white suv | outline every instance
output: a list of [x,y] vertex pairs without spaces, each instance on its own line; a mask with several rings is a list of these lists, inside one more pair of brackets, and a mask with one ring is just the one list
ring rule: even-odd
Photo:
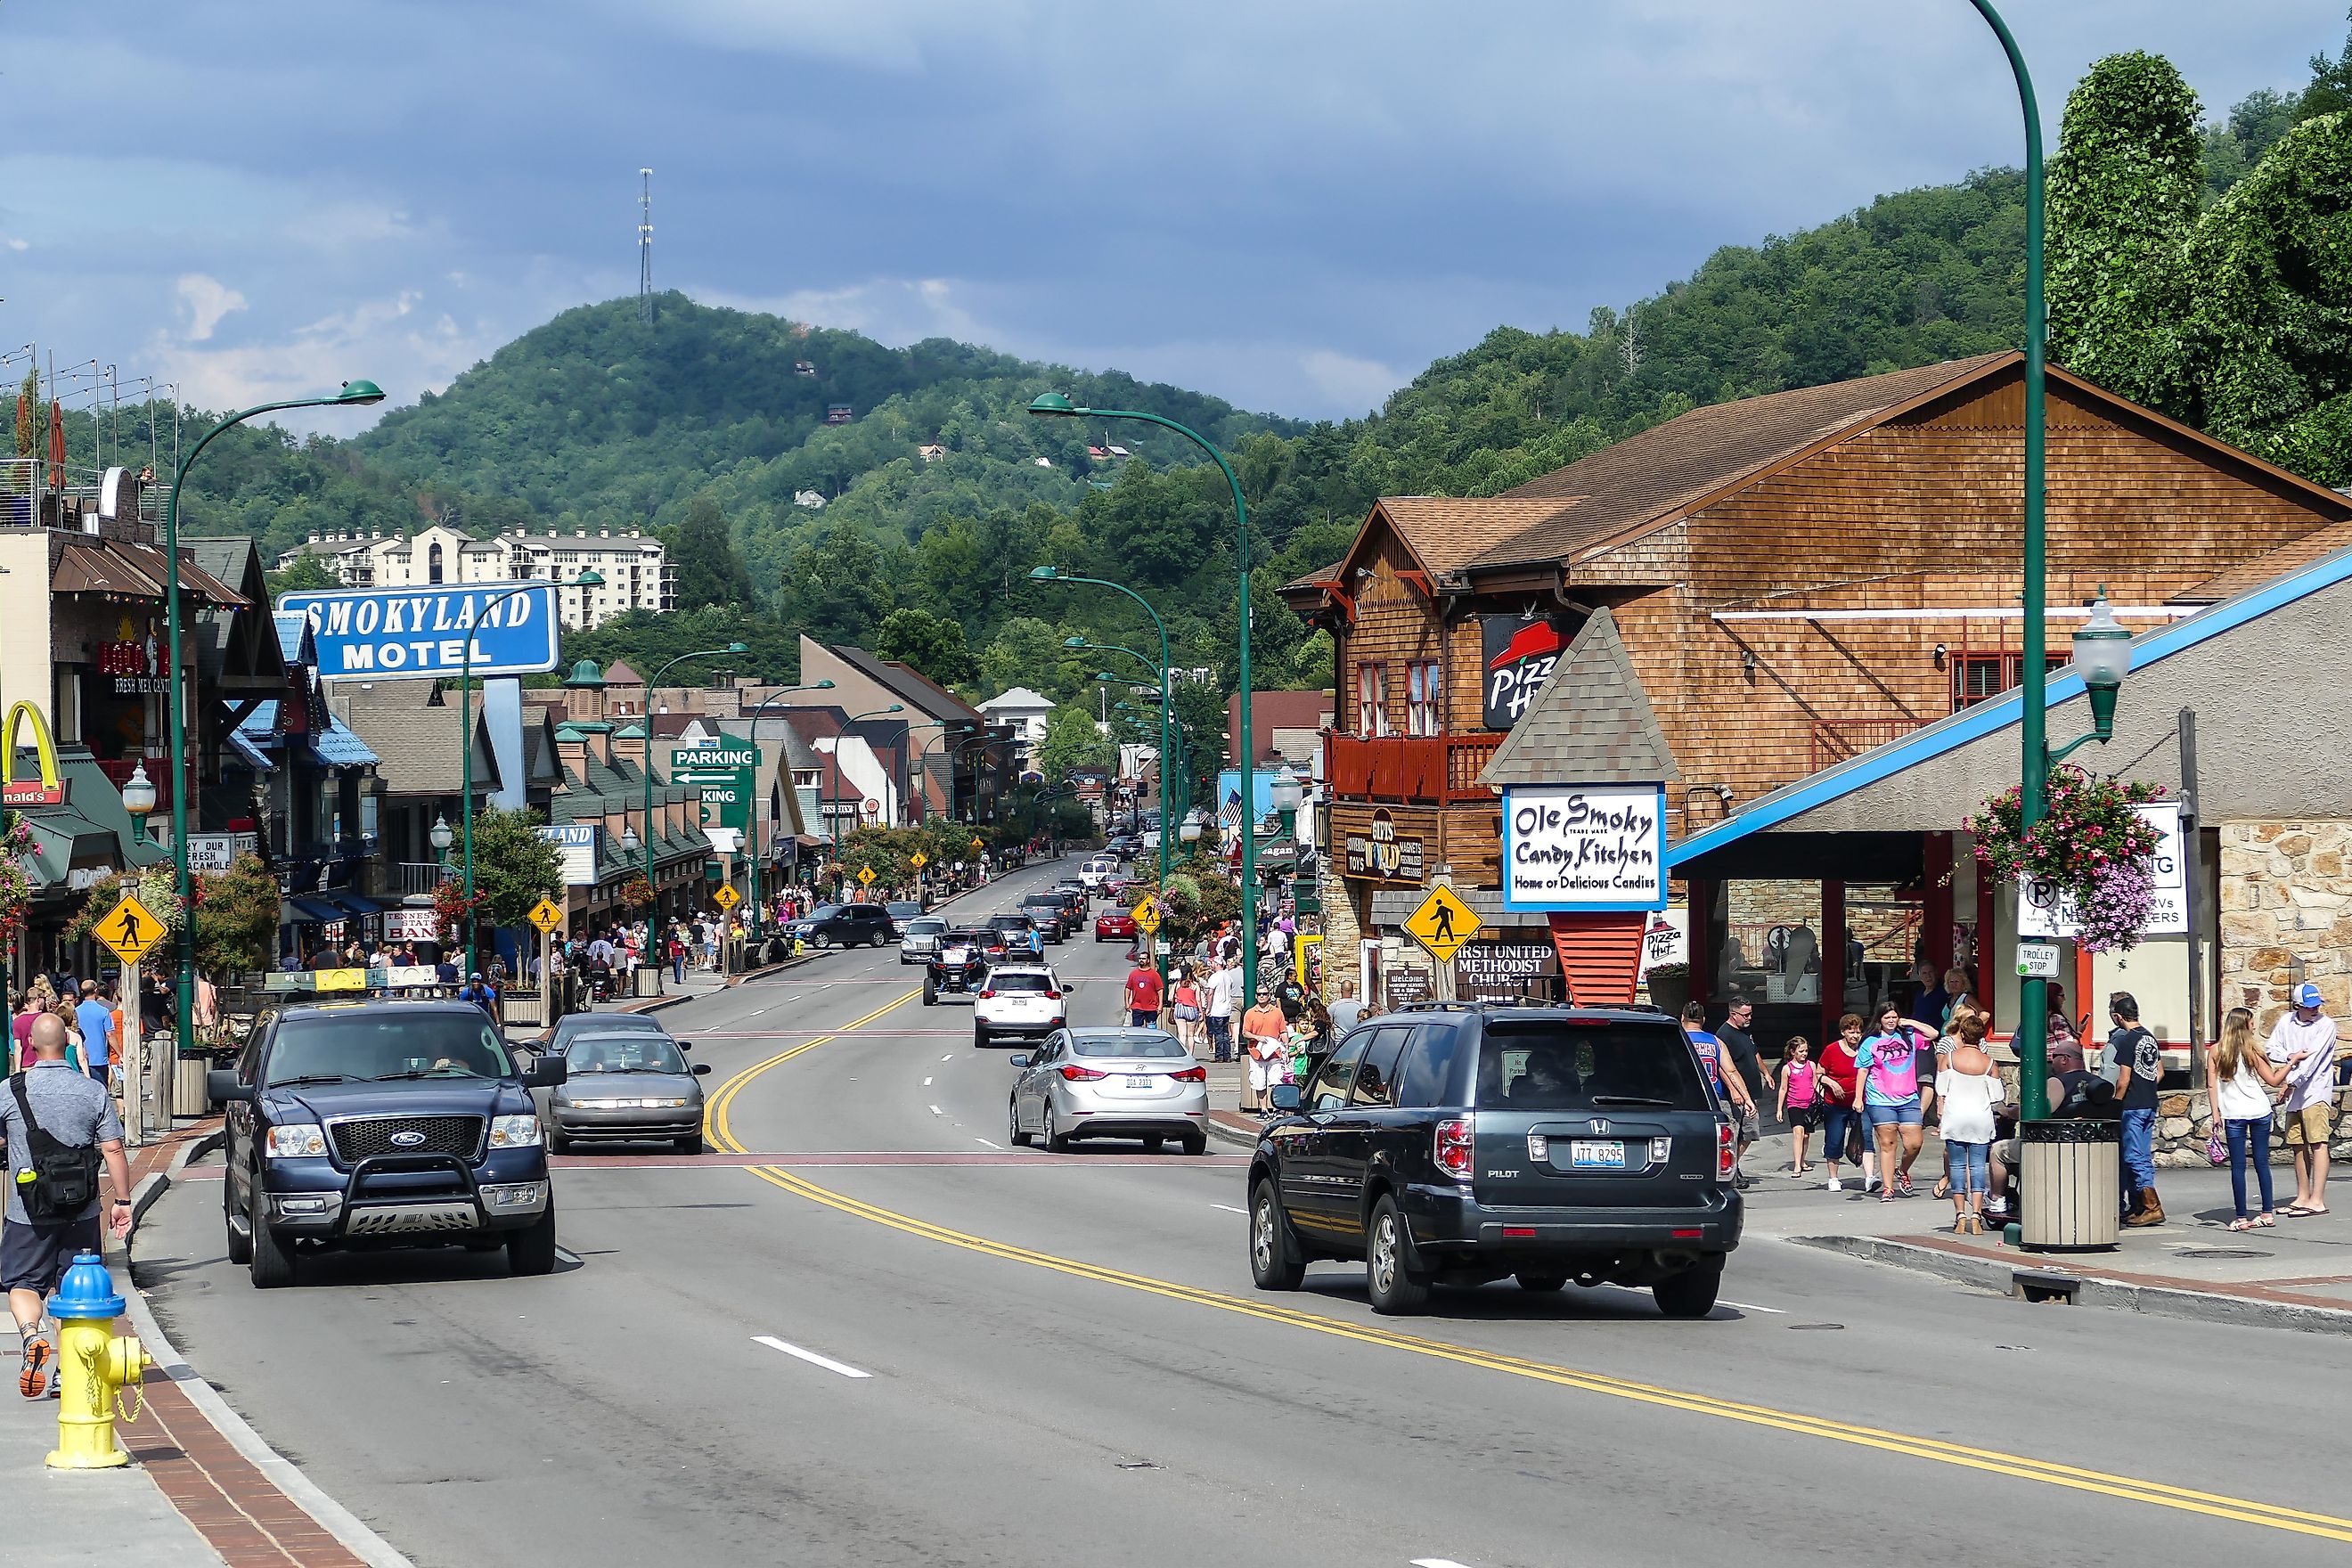
[[992,966],[974,1001],[974,1046],[986,1047],[1003,1037],[1029,1039],[1040,1038],[1066,1025],[1066,1006],[1064,985],[1052,967],[1034,963],[1007,963]]
[[1107,858],[1097,858],[1082,864],[1077,875],[1090,894],[1100,892],[1105,883],[1118,872],[1118,863]]

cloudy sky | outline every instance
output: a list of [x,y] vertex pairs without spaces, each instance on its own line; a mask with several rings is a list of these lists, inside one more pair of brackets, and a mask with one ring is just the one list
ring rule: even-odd
[[[1297,416],[1355,414],[1496,323],[1572,326],[1690,271],[1713,247],[1818,223],[1880,194],[2021,158],[2015,97],[1996,45],[1966,0],[1224,0],[1086,5],[1043,0],[0,0],[0,352],[34,342],[61,367],[94,359],[217,407],[370,376],[407,403],[561,309],[635,290],[637,169],[654,168],[656,286],[901,342],[947,334],[1045,359],[1166,379]],[[2053,133],[2065,94],[2088,60],[2130,47],[2168,54],[2216,115],[2253,87],[2300,85],[2307,55],[2343,43],[2345,0],[2007,0]]]

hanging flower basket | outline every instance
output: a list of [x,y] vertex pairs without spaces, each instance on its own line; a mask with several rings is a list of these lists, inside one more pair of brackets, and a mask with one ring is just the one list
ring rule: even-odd
[[2164,795],[2163,787],[2142,782],[2096,778],[2070,763],[2051,770],[2045,814],[2029,834],[2021,829],[2021,791],[2015,786],[1990,799],[1965,825],[1974,837],[1980,873],[1997,881],[2051,889],[2075,910],[2077,945],[2088,952],[2126,951],[2136,945],[2153,895],[2152,858],[2160,837],[2134,809]]
[[0,830],[0,942],[12,938],[22,928],[36,890],[33,876],[23,861],[34,850],[31,829],[20,814],[8,815],[5,830]]
[[434,905],[437,919],[440,941],[446,944],[456,941],[460,924],[472,911],[480,908],[487,900],[488,895],[478,891],[469,898],[466,893],[462,880],[451,879],[437,884],[434,893]]
[[642,909],[654,903],[656,897],[655,889],[647,879],[640,875],[630,879],[619,889],[619,900],[624,906],[630,909]]

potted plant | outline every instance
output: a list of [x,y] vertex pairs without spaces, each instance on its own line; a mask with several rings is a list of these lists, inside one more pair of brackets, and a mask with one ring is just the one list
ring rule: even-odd
[[2021,828],[2021,790],[2014,786],[1990,800],[1965,825],[1973,837],[1980,874],[2053,896],[2057,908],[2072,910],[2077,946],[2086,952],[2126,951],[2136,945],[2153,895],[2152,858],[2160,837],[2135,808],[2165,795],[2160,784],[2094,777],[2078,767],[2064,763],[2050,773],[2045,814],[2029,833]]
[[1691,987],[1689,965],[1685,963],[1675,962],[1653,965],[1643,978],[1652,1004],[1671,1014],[1678,1016],[1689,998]]

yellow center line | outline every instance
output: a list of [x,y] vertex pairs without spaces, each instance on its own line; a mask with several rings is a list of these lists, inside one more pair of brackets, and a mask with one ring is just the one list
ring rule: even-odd
[[[929,1241],[995,1258],[1304,1331],[1587,1392],[2116,1499],[2352,1543],[2352,1520],[2076,1468],[2073,1466],[1610,1376],[1437,1340],[1091,1264],[971,1235],[857,1200],[777,1167],[743,1167],[776,1187],[835,1211]],[[733,1152],[748,1152],[733,1139],[727,1117],[734,1099],[753,1079],[835,1037],[827,1036],[779,1054],[732,1077],[711,1101],[712,1140]],[[911,999],[912,992],[843,1028],[855,1029]]]

